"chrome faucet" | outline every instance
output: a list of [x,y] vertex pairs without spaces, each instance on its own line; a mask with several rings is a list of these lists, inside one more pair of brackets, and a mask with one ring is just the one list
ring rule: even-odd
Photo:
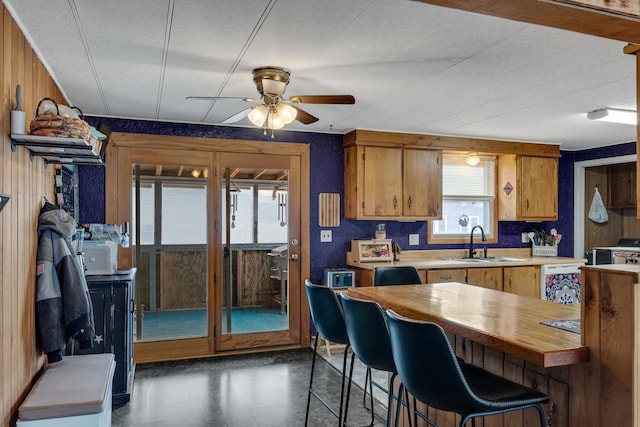
[[470,258],[474,258],[475,252],[473,245],[473,238],[474,232],[476,228],[479,228],[481,233],[481,239],[483,242],[486,241],[485,233],[481,225],[476,225],[471,229],[470,238],[469,249],[469,253],[468,257]]

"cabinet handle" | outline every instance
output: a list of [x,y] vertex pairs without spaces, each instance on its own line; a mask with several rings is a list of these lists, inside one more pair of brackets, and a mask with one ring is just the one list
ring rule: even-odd
[[528,212],[529,208],[529,201],[527,198],[526,203],[526,209]]
[[394,194],[393,201],[393,208],[395,209],[397,206],[397,198]]
[[410,195],[408,198],[408,207],[411,208],[412,204],[412,199]]

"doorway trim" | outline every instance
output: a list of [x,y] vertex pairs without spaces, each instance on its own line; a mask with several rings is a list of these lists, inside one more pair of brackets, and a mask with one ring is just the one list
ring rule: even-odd
[[[125,221],[131,221],[130,203],[126,201],[118,202],[119,184],[125,185],[123,179],[131,180],[131,161],[121,161],[118,151],[122,148],[122,154],[130,153],[129,149],[136,149],[139,154],[147,152],[152,159],[154,151],[160,149],[188,151],[193,157],[203,157],[218,153],[236,153],[288,155],[300,157],[300,186],[301,190],[300,209],[300,277],[298,283],[302,284],[310,274],[310,198],[305,196],[310,188],[310,147],[308,143],[272,142],[163,135],[156,135],[115,132],[111,135],[111,142],[107,149],[105,175],[105,219],[107,223],[121,224]],[[137,362],[148,362],[164,360],[177,360],[187,358],[217,356],[222,354],[243,353],[274,350],[279,347],[242,350],[232,352],[216,353],[213,344],[213,334],[203,340],[209,341],[208,351],[199,351],[193,352],[194,348],[173,349],[163,348],[171,342],[161,342],[163,356],[159,359],[157,351],[153,352],[146,351],[146,342],[134,343],[134,355]],[[299,341],[294,347],[308,347],[310,343],[310,315],[305,292],[301,288],[298,293],[300,310],[299,319],[300,330]],[[132,255],[130,248],[124,249],[118,252],[118,263],[124,268],[131,265]],[[290,344],[283,348],[293,348]],[[208,290],[213,296],[213,289]]]
[[584,229],[585,225],[584,212],[586,204],[585,195],[585,169],[589,167],[609,165],[622,163],[637,162],[637,154],[632,155],[628,155],[595,159],[576,162],[574,164],[574,252],[573,256],[576,258],[584,258],[585,249],[584,246]]

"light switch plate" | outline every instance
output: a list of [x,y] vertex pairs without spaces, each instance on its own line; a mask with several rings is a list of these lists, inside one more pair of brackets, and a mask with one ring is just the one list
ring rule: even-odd
[[419,245],[419,234],[409,234],[409,245]]
[[320,239],[321,242],[332,242],[332,230],[321,230]]
[[527,232],[523,232],[522,234],[521,232],[521,243],[529,243],[529,239],[528,234]]

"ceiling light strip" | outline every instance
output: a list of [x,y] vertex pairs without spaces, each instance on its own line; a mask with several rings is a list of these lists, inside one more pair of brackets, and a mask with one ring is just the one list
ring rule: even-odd
[[618,109],[606,107],[586,113],[589,120],[597,120],[615,123],[634,125],[637,125],[637,112],[633,110]]

